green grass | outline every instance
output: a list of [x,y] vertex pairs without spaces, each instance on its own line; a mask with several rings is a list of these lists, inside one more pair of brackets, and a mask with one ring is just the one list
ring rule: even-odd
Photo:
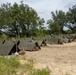
[[47,68],[43,69],[35,69],[31,71],[29,75],[50,75],[50,70]]
[[29,62],[24,64],[20,64],[20,61],[19,63],[18,58],[14,57],[6,58],[8,57],[2,56],[4,57],[0,57],[0,75],[18,75],[17,72],[18,74],[19,70],[24,74],[25,73],[29,73],[26,75],[50,75],[50,71],[49,68],[39,69],[34,69],[33,63],[34,64],[33,60],[29,60]]
[[14,75],[12,74],[16,75],[16,70],[19,66],[20,65],[19,61],[15,58],[7,58],[1,57],[0,60],[0,75]]

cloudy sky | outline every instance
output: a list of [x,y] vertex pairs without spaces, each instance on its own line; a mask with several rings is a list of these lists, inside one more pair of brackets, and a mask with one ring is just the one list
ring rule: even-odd
[[[35,9],[40,17],[45,19],[45,21],[46,21],[51,18],[51,13],[50,15],[51,11],[62,10],[66,12],[67,10],[68,12],[68,8],[71,7],[73,7],[71,6],[76,4],[76,0],[23,0],[25,4],[27,4],[31,7]],[[13,4],[15,2],[20,3],[21,0],[0,0],[0,4],[8,2]]]

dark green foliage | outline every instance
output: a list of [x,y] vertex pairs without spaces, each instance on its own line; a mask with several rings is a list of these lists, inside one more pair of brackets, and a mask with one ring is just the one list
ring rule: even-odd
[[51,31],[51,33],[56,34],[64,33],[63,32],[63,28],[65,24],[65,18],[66,20],[65,12],[64,12],[60,10],[58,11],[54,12],[56,13],[52,12],[51,11],[52,17],[52,19],[50,21],[49,19],[47,23],[49,24],[49,27]]
[[[0,18],[1,16],[0,21],[0,28],[3,28],[5,31],[7,29],[6,33],[8,33],[8,35],[13,36],[14,36],[14,34],[22,36],[28,35],[29,37],[30,33],[28,32],[32,32],[33,29],[37,27],[39,18],[37,13],[34,9],[30,7],[26,4],[25,5],[22,1],[20,4],[18,4],[15,2],[12,6],[10,3],[2,4],[2,6],[0,8]],[[7,28],[4,28],[5,27]]]
[[72,34],[72,30],[71,29],[65,30],[64,34],[65,33],[66,34]]
[[[76,33],[76,4],[72,6],[73,7],[68,9],[70,10],[66,13],[61,10],[57,11],[54,12],[56,13],[52,12],[51,11],[52,19],[48,20],[47,22],[49,25],[50,33],[54,34],[58,34],[62,33],[65,34],[63,33],[67,34],[65,33],[69,34],[72,33]],[[69,27],[69,30],[67,31],[64,30],[65,25],[68,29]]]
[[27,37],[34,36],[43,36],[47,34],[47,31],[45,27],[44,26],[44,21],[45,23],[44,18],[39,18],[39,17],[36,11],[31,7],[26,4],[23,3],[23,1],[21,1],[20,4],[18,4],[15,2],[12,6],[10,3],[6,3],[5,5],[5,3],[1,5],[0,10],[0,29],[4,29],[6,34],[10,37],[16,37],[16,36],[20,37],[24,37],[26,34]]
[[67,17],[67,22],[66,26],[70,29],[71,29],[73,33],[76,33],[76,3],[73,7],[72,5],[72,8],[69,8],[69,10],[66,15]]
[[[49,26],[49,30],[46,30],[46,27],[44,27],[44,22],[45,24],[44,18],[40,18],[37,13],[36,10],[35,10],[31,7],[26,4],[23,3],[23,1],[21,1],[20,4],[18,4],[15,2],[12,6],[10,3],[6,3],[5,5],[5,3],[0,6],[0,30],[0,34],[4,33],[10,37],[16,37],[16,36],[20,37],[24,37],[26,34],[26,37],[37,36],[46,36],[48,34],[59,34],[64,33],[62,34],[67,33],[76,33],[76,5],[72,6],[73,7],[68,9],[70,10],[66,13],[61,10],[57,11],[57,9],[55,12],[51,12],[52,17],[50,21],[49,19],[47,23],[49,24],[48,28]],[[64,31],[64,28],[65,26],[69,28],[71,31]],[[1,31],[1,30],[2,28],[4,31],[5,32]]]

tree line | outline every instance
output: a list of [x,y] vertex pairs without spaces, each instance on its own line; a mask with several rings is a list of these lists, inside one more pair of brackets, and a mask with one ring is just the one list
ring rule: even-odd
[[[66,34],[71,33],[76,33],[76,5],[73,5],[72,8],[68,8],[70,9],[66,12],[64,12],[61,10],[57,11],[57,9],[55,12],[51,12],[52,18],[53,19],[49,19],[47,22],[48,25],[49,23],[49,29],[52,34],[64,34],[68,33]],[[68,29],[66,32],[64,29],[64,27],[67,27]]]
[[[45,19],[44,21],[44,18],[40,18],[37,13],[36,10],[26,4],[25,5],[23,1],[21,1],[20,4],[16,3],[16,1],[13,5],[10,3],[5,3],[7,4],[3,3],[0,7],[0,35],[4,33],[5,34],[10,37],[14,37],[18,36],[21,37],[28,36],[26,37],[35,36],[39,36],[44,35],[42,36],[49,34],[47,35],[52,34],[57,34],[72,33],[76,33],[76,5],[74,5],[71,9],[70,7],[68,12],[66,12],[66,13],[61,10],[57,11],[57,9],[55,12],[51,12],[52,19],[51,17],[51,19],[47,21],[48,27],[47,31],[45,26],[44,28]],[[64,27],[70,28],[67,30],[69,31],[64,31]]]

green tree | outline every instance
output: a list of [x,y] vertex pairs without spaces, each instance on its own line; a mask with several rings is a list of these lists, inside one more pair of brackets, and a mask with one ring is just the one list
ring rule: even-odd
[[22,0],[20,4],[18,4],[15,2],[12,6],[10,3],[4,4],[3,3],[1,7],[0,8],[0,18],[1,16],[0,21],[0,26],[1,28],[5,26],[7,27],[8,25],[9,31],[8,29],[9,33],[11,32],[17,35],[22,34],[20,35],[24,35],[23,36],[27,34],[29,36],[32,30],[34,30],[34,27],[35,29],[38,25],[38,20],[39,18],[37,13],[34,9],[30,7],[26,4],[22,3],[24,2]]
[[68,10],[66,17],[67,15],[67,22],[66,26],[73,31],[72,32],[72,33],[76,33],[76,3],[73,7],[72,5],[72,8],[69,8],[69,12]]
[[52,16],[52,19],[48,20],[47,23],[48,25],[49,23],[49,27],[51,31],[51,33],[57,34],[62,33],[64,33],[64,30],[63,29],[65,25],[66,17],[65,12],[64,12],[60,10],[59,11],[55,11],[55,13],[53,12],[51,12]]
[[44,26],[45,21],[44,18],[39,18],[39,26],[38,24],[39,33],[37,33],[41,36],[42,36],[46,33],[44,33],[46,28]]
[[12,22],[12,18],[10,13],[11,11],[11,4],[9,3],[5,3],[7,4],[2,4],[0,8],[0,27],[2,27],[4,25],[9,25],[9,27]]
[[59,24],[57,23],[59,22],[55,22],[51,21],[50,25],[49,23],[49,28],[51,29],[51,33],[56,34],[60,34],[61,33]]

